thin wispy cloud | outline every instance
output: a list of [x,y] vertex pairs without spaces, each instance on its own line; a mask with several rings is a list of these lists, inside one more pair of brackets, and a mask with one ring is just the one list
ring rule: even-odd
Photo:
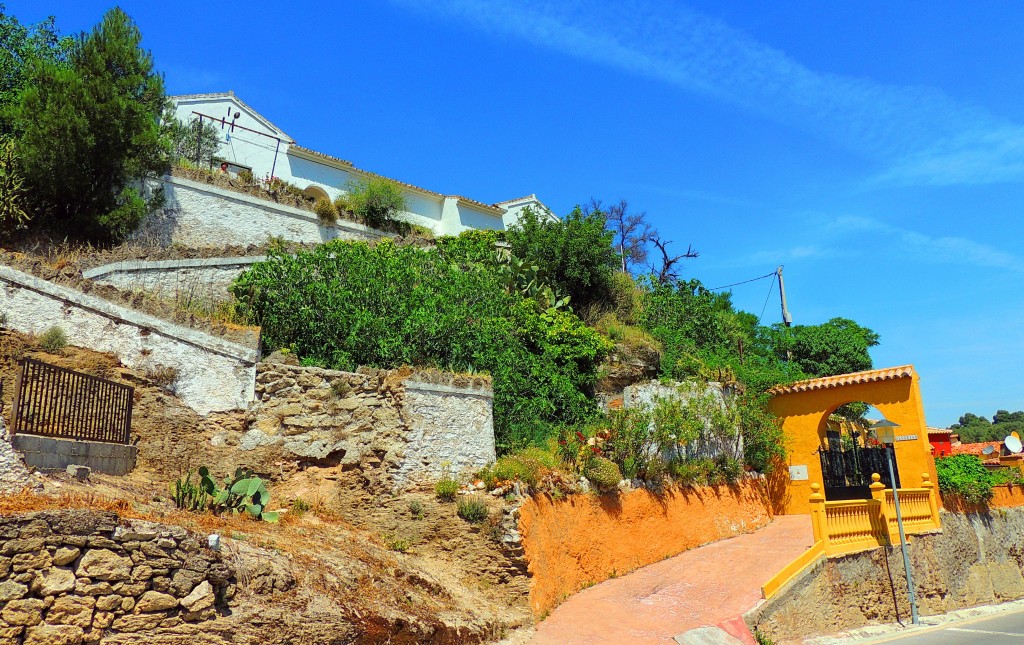
[[722,22],[686,8],[645,0],[616,2],[600,7],[577,0],[552,1],[538,0],[392,0],[425,13],[463,22],[496,35],[518,38],[583,59],[668,82],[687,91],[735,105],[792,126],[807,129],[880,162],[886,168],[872,182],[886,184],[967,184],[1022,180],[1024,176],[1024,126],[1000,118],[977,106],[957,101],[932,88],[888,85],[871,80],[816,71],[780,51]]

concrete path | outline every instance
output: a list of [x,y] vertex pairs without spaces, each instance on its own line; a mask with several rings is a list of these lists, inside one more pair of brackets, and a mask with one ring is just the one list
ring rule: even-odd
[[620,578],[609,580],[576,594],[554,610],[550,616],[538,625],[531,645],[565,645],[674,643],[674,637],[690,630],[716,626],[745,643],[754,643],[740,616],[759,602],[761,586],[811,545],[813,539],[809,515],[797,516],[780,516],[767,526],[757,531],[690,550],[672,558],[647,566]]

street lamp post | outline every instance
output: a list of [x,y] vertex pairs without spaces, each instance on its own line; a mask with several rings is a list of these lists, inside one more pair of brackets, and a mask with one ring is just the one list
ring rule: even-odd
[[[892,487],[902,554],[904,562],[910,607],[911,607],[912,624],[920,624],[911,567],[909,557],[895,477],[890,450],[886,448],[886,458]],[[879,441],[894,448],[895,442],[895,429],[900,425],[884,419],[873,424],[872,428],[876,430]]]

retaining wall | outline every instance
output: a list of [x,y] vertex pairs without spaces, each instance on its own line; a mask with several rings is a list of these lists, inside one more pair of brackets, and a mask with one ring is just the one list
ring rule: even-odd
[[16,434],[11,437],[11,444],[23,455],[27,465],[45,471],[64,471],[70,464],[86,466],[98,472],[114,475],[126,475],[134,469],[137,460],[138,448],[133,445],[63,439],[27,434]]
[[171,367],[178,370],[176,393],[187,404],[201,414],[217,411],[245,408],[252,399],[257,349],[244,346],[177,325],[35,277],[0,265],[0,311],[6,315],[6,326],[21,332],[38,334],[55,325],[62,327],[71,344],[114,354],[128,367],[142,371],[157,367]]
[[219,616],[235,592],[235,571],[219,554],[207,548],[203,537],[187,533],[183,528],[138,521],[119,522],[115,513],[81,510],[43,511],[0,519],[0,641],[27,645],[93,643],[124,633],[138,642],[151,642],[151,631],[184,623],[201,623]]
[[109,264],[83,271],[83,277],[101,284],[107,284],[126,290],[143,289],[156,293],[185,295],[200,301],[222,301],[229,296],[228,288],[239,274],[254,264],[266,260],[265,256],[149,261],[126,261]]
[[985,513],[991,509],[1002,508],[1012,508],[1024,506],[1024,486],[1008,484],[993,486],[993,497],[986,504],[972,504],[965,501],[958,495],[947,493],[941,494],[942,506],[948,510],[964,513],[964,512]]
[[[922,616],[935,615],[969,607],[1024,598],[1024,509],[1010,508],[981,513],[962,513],[940,512],[943,532],[909,537],[909,552],[919,610]],[[747,617],[747,623],[779,642],[817,634],[828,634],[875,624],[909,620],[910,613],[901,552],[896,545],[828,559],[796,579]]]
[[579,493],[557,501],[546,495],[537,495],[526,501],[520,509],[520,531],[531,577],[530,603],[535,615],[543,615],[569,596],[589,586],[704,544],[751,531],[766,525],[772,518],[759,480],[746,480],[734,486],[720,486],[695,489],[672,488],[660,494],[643,489],[626,493],[598,496]]
[[404,487],[422,480],[435,480],[447,469],[454,473],[478,469],[495,459],[491,380],[487,377],[471,377],[433,371],[361,369],[354,373],[266,361],[257,365],[256,402],[248,412],[249,429],[239,441],[240,450],[253,450],[268,446],[278,447],[294,459],[380,466],[377,470],[395,487]]
[[132,237],[145,243],[163,246],[178,244],[194,248],[213,247],[228,245],[261,245],[274,236],[300,243],[319,243],[334,239],[365,240],[378,239],[386,234],[357,223],[340,220],[333,226],[322,226],[315,215],[308,211],[178,177],[165,176],[160,182],[166,197],[165,207],[146,218]]

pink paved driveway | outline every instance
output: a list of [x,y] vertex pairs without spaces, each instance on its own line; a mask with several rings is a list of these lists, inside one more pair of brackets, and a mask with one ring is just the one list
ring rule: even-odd
[[716,542],[642,568],[620,578],[609,580],[576,594],[557,608],[538,627],[530,645],[671,643],[674,636],[693,628],[718,625],[731,621],[756,605],[760,598],[760,587],[811,545],[813,540],[809,515],[778,516],[767,526],[755,532]]

